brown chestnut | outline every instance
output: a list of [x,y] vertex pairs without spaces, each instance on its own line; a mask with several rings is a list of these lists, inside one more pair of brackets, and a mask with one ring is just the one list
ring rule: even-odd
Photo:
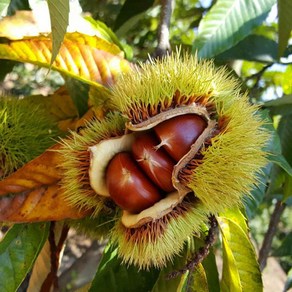
[[114,202],[124,210],[126,210],[132,213],[138,213],[150,207],[161,199],[161,196],[159,190],[141,171],[132,157],[130,153],[124,152],[120,152],[110,161],[106,173],[106,182],[110,195]]
[[132,152],[135,159],[139,165],[151,180],[153,182],[161,189],[167,192],[173,191],[174,189],[172,182],[172,173],[175,163],[171,157],[167,153],[163,148],[159,148],[155,147],[159,144],[159,141],[153,132],[149,132],[138,136],[132,146]]
[[154,130],[161,142],[161,144],[173,159],[177,162],[189,151],[191,146],[197,139],[205,129],[207,125],[206,121],[198,115],[190,114],[185,114],[187,115],[178,116],[171,119],[165,121],[157,125]]

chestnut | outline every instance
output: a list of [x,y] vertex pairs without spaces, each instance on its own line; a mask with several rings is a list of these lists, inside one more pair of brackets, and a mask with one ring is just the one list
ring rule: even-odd
[[192,114],[187,114],[172,118],[161,123],[154,127],[154,131],[159,138],[161,142],[161,144],[171,157],[177,162],[189,151],[191,146],[198,138],[207,126],[207,122],[203,118],[198,115]]
[[143,174],[129,152],[119,152],[110,162],[106,171],[106,183],[111,197],[116,204],[124,210],[126,210],[132,213],[138,213],[152,206],[161,199],[160,190]]
[[135,159],[139,165],[151,180],[153,182],[161,189],[164,191],[169,192],[173,191],[174,189],[172,182],[172,173],[175,163],[171,157],[167,153],[164,149],[160,147],[155,147],[160,143],[156,136],[154,132],[150,132],[148,133],[144,133],[136,138],[136,139],[132,146],[132,152]]

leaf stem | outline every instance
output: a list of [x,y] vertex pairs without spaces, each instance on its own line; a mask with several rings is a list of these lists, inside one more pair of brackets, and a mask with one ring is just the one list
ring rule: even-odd
[[280,201],[277,201],[273,212],[270,219],[269,226],[264,238],[261,248],[259,252],[259,257],[258,259],[261,271],[265,268],[269,254],[272,244],[272,242],[277,230],[277,227],[280,221],[280,218],[286,206],[286,204]]
[[161,0],[161,9],[160,22],[158,30],[158,44],[154,53],[154,57],[156,58],[160,58],[172,51],[171,48],[169,40],[169,30],[171,17],[173,9],[173,1],[171,0]]

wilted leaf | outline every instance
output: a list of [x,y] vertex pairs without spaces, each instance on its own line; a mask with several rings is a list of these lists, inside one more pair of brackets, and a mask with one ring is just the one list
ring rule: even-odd
[[68,218],[79,218],[85,216],[86,213],[74,208],[65,201],[58,183],[61,178],[61,174],[58,165],[60,161],[60,153],[51,150],[57,150],[60,145],[56,145],[25,165],[17,171],[0,182],[0,221],[24,222],[60,220]]
[[42,223],[36,224],[15,224],[7,233],[4,238],[0,243],[0,291],[13,292],[18,291],[19,286],[31,268],[48,235],[48,224]]
[[204,58],[213,57],[232,47],[251,33],[252,29],[258,26],[267,16],[271,8],[276,2],[276,0],[218,0],[202,20],[200,23],[198,30],[199,32],[194,44],[193,49],[194,51],[198,50],[198,56]]
[[261,276],[261,274],[253,246],[248,236],[246,228],[245,219],[238,209],[233,212],[229,211],[228,213],[222,214],[219,218],[219,226],[222,237],[223,249],[223,271],[221,283],[221,287],[222,291],[262,291],[263,287]]
[[60,161],[60,154],[55,151],[55,150],[59,149],[60,145],[55,145],[41,155],[29,162],[24,166],[14,173],[9,176],[5,179],[0,182],[0,196],[9,194],[10,193],[15,193],[29,191],[36,188],[51,185],[57,183],[61,178],[61,174],[58,165]]
[[51,23],[52,41],[52,54],[51,58],[50,65],[52,65],[61,47],[61,45],[65,36],[68,24],[69,24],[69,0],[47,0],[48,5],[49,9]]
[[[119,48],[115,45],[95,36],[82,35],[78,33],[66,34],[59,53],[54,63],[53,62],[52,68],[62,73],[97,87],[104,86],[108,86],[114,83],[117,77],[121,72],[129,70],[131,64],[119,55],[124,55]],[[49,37],[37,37],[14,41],[10,41],[5,44],[0,44],[0,59],[8,59],[23,62],[27,62],[46,67],[50,66],[52,43]]]

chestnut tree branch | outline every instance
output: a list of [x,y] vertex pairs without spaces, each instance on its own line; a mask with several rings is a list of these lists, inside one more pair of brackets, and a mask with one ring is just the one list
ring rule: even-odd
[[171,49],[169,39],[169,30],[171,17],[173,9],[173,1],[171,0],[161,0],[161,10],[160,21],[158,31],[158,44],[156,49],[154,53],[154,57],[156,58],[160,58],[167,54],[167,53],[171,52]]
[[193,271],[195,267],[199,264],[208,256],[210,249],[215,242],[216,240],[216,235],[218,224],[218,223],[215,216],[211,215],[209,219],[210,228],[207,235],[205,239],[205,245],[198,250],[194,255],[192,259],[188,261],[184,268],[180,269],[181,270],[171,272],[167,277],[168,279],[172,279],[178,276],[183,274],[189,270],[189,271]]
[[279,200],[276,204],[273,212],[270,219],[269,226],[264,238],[263,243],[259,252],[259,257],[258,259],[261,271],[265,268],[269,254],[270,250],[271,250],[272,242],[277,230],[277,227],[280,221],[280,218],[286,206],[287,205],[280,201]]

